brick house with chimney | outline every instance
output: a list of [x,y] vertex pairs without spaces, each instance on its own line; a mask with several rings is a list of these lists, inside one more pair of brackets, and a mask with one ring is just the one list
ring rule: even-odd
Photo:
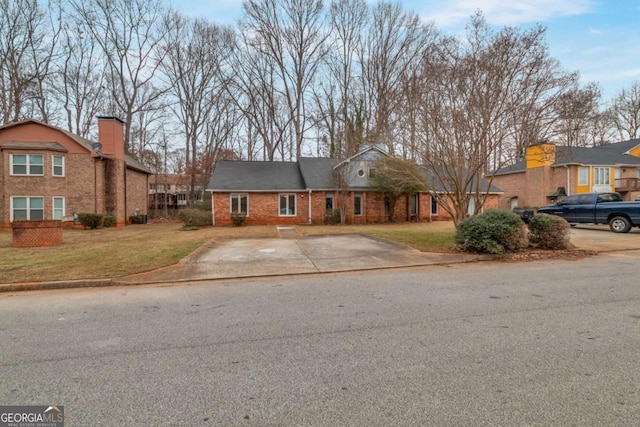
[[125,153],[123,135],[123,121],[114,117],[98,117],[98,142],[92,141],[57,127],[34,120],[25,120],[0,126],[0,228],[9,229],[13,220],[71,220],[76,213],[94,213],[115,215],[117,226],[123,226],[134,213],[147,214],[149,171]]

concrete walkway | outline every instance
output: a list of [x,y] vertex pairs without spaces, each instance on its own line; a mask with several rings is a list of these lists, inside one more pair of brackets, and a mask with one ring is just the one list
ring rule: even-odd
[[[494,259],[489,255],[454,253],[426,253],[401,245],[360,235],[301,236],[294,227],[278,227],[279,238],[237,239],[206,243],[193,253],[174,265],[144,273],[119,278],[35,283],[0,284],[0,292],[26,290],[163,283],[285,275],[323,273],[463,263]],[[613,234],[606,226],[580,225],[571,230],[571,242],[577,248],[601,252],[629,250],[640,250],[640,229],[635,228],[628,234]]]

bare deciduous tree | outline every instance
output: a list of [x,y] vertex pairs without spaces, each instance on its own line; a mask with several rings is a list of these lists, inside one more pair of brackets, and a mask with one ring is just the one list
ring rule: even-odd
[[228,77],[223,71],[222,64],[226,62],[235,47],[235,36],[231,29],[220,27],[199,19],[191,20],[174,11],[170,11],[164,16],[162,33],[166,34],[162,49],[163,62],[161,68],[168,81],[169,93],[175,102],[170,103],[170,108],[179,120],[185,142],[186,166],[190,179],[190,188],[187,204],[191,206],[195,198],[195,192],[198,185],[203,185],[199,180],[207,179],[198,166],[200,156],[210,158],[225,140],[218,137],[224,137],[211,131],[212,127],[218,130],[225,128],[224,121],[228,116],[226,110],[232,105],[227,98]]
[[293,127],[292,138],[293,150],[289,154],[290,159],[301,157],[305,133],[309,126],[306,111],[307,106],[306,102],[307,93],[326,52],[325,41],[327,34],[323,20],[322,0],[248,0],[243,4],[245,16],[241,24],[245,36],[251,39],[248,44],[258,47],[262,56],[273,66],[272,85],[285,103],[289,124]]
[[47,18],[53,16],[41,9],[38,0],[0,0],[0,103],[2,123],[20,120],[24,118],[37,118],[48,122],[48,110],[45,97],[46,93],[45,85],[50,71],[51,57],[55,48],[59,29],[52,26]]
[[404,12],[399,4],[379,3],[372,8],[367,34],[363,39],[360,47],[359,60],[362,65],[362,84],[369,112],[368,116],[374,121],[367,126],[369,132],[368,139],[386,143],[392,155],[395,151],[394,142],[396,138],[394,122],[397,118],[403,102],[403,82],[411,76],[411,64],[416,62],[430,40],[433,31],[432,27],[424,25],[416,14]]
[[57,75],[53,83],[54,90],[58,95],[64,111],[66,127],[69,131],[88,138],[92,127],[94,118],[102,108],[105,80],[105,64],[102,60],[101,52],[94,39],[88,34],[82,22],[72,13],[66,13],[62,27],[61,42],[62,57],[57,67]]
[[620,139],[623,140],[640,138],[640,82],[634,82],[629,89],[623,89],[618,96],[614,98],[610,111],[610,116]]
[[450,38],[439,40],[423,61],[423,97],[421,110],[423,147],[422,158],[425,165],[429,166],[433,190],[446,191],[446,197],[439,200],[441,207],[451,215],[456,225],[469,216],[481,212],[489,192],[482,179],[490,166],[500,167],[503,161],[500,157],[500,148],[513,140],[513,110],[522,111],[526,105],[539,105],[544,100],[518,96],[523,77],[535,72],[530,67],[546,67],[545,61],[531,60],[532,48],[543,41],[538,35],[537,30],[523,31],[507,28],[495,33],[489,28],[481,14],[476,14],[469,22],[466,41]]
[[163,60],[162,53],[159,47],[165,35],[159,25],[163,11],[161,0],[69,0],[84,22],[91,35],[100,47],[108,66],[107,84],[113,104],[119,111],[103,111],[103,113],[122,116],[125,123],[124,138],[126,151],[134,157],[140,157],[145,147],[134,146],[131,136],[131,128],[136,114],[143,112],[159,111],[161,98],[168,89],[161,85],[158,79],[158,67]]
[[556,131],[556,139],[560,141],[562,145],[583,147],[592,145],[594,124],[599,114],[599,104],[601,96],[600,90],[596,83],[591,83],[582,88],[575,87],[561,95],[558,99],[555,106],[555,110],[557,114]]

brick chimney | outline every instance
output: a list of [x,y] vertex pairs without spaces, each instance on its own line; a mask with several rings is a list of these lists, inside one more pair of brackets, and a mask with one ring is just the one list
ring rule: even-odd
[[98,140],[101,145],[101,152],[106,156],[121,160],[125,160],[124,137],[124,121],[116,117],[108,116],[98,116]]

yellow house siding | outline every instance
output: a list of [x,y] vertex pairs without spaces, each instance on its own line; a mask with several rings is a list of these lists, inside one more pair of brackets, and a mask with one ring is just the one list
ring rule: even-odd
[[574,177],[575,189],[573,193],[577,194],[590,192],[591,189],[592,175],[591,167],[585,167],[587,176],[586,185],[579,185],[580,181],[579,180],[580,169],[583,167],[575,167]]
[[526,168],[529,169],[541,167],[550,166],[555,162],[555,145],[551,144],[538,144],[538,145],[527,147],[526,164]]
[[629,154],[636,157],[640,157],[640,145],[637,146],[633,148],[633,149],[629,151]]

